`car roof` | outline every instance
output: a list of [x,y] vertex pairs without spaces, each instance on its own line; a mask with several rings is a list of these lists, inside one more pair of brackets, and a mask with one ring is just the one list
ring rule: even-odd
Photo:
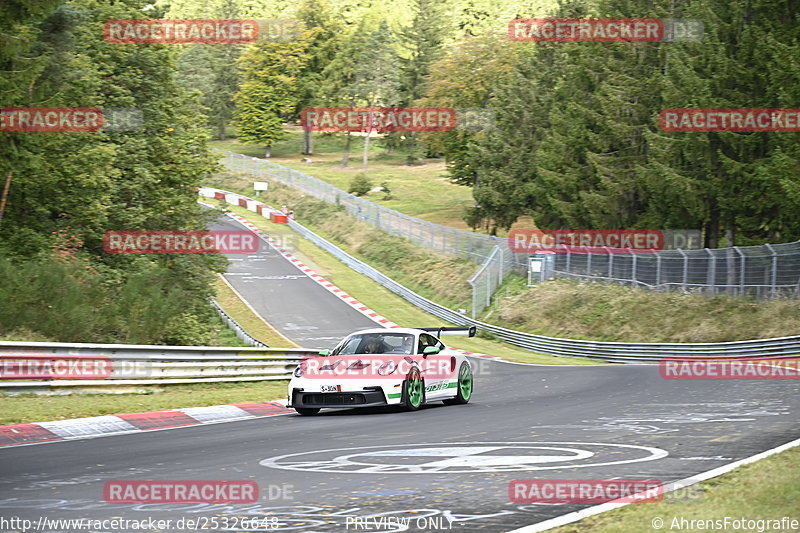
[[410,328],[370,328],[372,329],[367,329],[356,331],[347,336],[358,334],[381,333],[400,333],[411,334],[416,335],[422,333],[426,333],[422,330]]

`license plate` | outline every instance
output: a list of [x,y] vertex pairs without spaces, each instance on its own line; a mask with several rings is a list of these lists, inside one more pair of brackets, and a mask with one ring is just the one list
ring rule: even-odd
[[334,385],[321,385],[321,392],[338,392],[338,386]]

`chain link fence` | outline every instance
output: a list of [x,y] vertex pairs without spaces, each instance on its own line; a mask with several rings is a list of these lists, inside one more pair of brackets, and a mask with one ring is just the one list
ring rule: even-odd
[[511,252],[508,247],[507,239],[458,229],[426,221],[374,203],[346,192],[323,181],[279,164],[223,150],[224,155],[223,164],[232,171],[248,173],[258,178],[274,179],[321,200],[341,206],[352,216],[367,223],[388,234],[401,237],[429,250],[471,261],[481,265],[468,281],[472,288],[472,318],[477,317],[490,302],[492,296],[507,275],[514,270],[523,274],[526,268],[525,255]]
[[[239,172],[245,172],[260,178],[274,179],[321,200],[341,206],[351,215],[370,224],[388,234],[402,237],[424,248],[471,261],[478,264],[484,263],[497,245],[507,247],[506,239],[458,229],[426,221],[391,209],[350,194],[321,180],[307,175],[302,172],[271,162],[227,151],[222,151],[225,155],[223,162],[228,169]],[[524,270],[524,263],[520,263],[520,268]]]
[[800,297],[800,241],[792,243],[696,250],[670,250],[650,254],[638,253],[555,253],[554,275],[579,279],[604,280],[656,290],[692,290],[714,295],[721,294],[740,296],[752,296],[762,299],[774,298],[779,296]]
[[507,276],[514,271],[518,271],[522,268],[518,262],[520,258],[524,259],[523,254],[517,254],[510,251],[504,241],[503,245],[495,246],[484,262],[468,280],[468,282],[472,288],[472,305],[471,316],[474,320],[481,314],[483,310],[491,304],[491,299]]
[[[772,298],[786,294],[797,297],[800,292],[800,241],[786,244],[694,250],[671,250],[654,253],[580,252],[556,253],[553,274],[557,276],[620,283],[653,290],[695,290],[710,294],[752,295],[758,298]],[[355,196],[302,172],[265,160],[220,150],[224,155],[223,163],[229,170],[248,173],[258,178],[274,179],[298,189],[321,200],[342,206],[351,215],[390,235],[399,236],[428,249],[474,262],[481,266],[468,281],[473,289],[472,316],[477,317],[490,302],[492,296],[509,272],[526,273],[529,254],[511,252],[507,239],[453,228],[425,221]]]

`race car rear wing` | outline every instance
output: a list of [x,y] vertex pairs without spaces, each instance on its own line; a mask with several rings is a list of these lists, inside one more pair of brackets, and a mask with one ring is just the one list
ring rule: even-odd
[[452,327],[416,328],[427,332],[434,333],[436,337],[440,337],[443,335],[466,335],[470,337],[474,337],[476,333],[476,326],[471,326],[469,327]]

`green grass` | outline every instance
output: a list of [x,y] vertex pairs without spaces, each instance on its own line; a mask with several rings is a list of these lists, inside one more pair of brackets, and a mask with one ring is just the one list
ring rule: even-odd
[[61,396],[46,396],[29,393],[17,395],[0,394],[0,424],[11,424],[69,419],[73,418],[207,406],[268,401],[286,397],[286,380],[252,383],[207,383],[184,385],[171,385],[160,388],[152,386],[138,393],[120,394],[96,393],[78,393]]
[[[471,188],[454,184],[448,181],[444,159],[425,159],[425,165],[411,166],[406,164],[406,154],[401,152],[386,154],[378,140],[372,139],[368,174],[375,187],[386,182],[391,190],[391,199],[385,200],[383,193],[370,193],[365,198],[373,202],[429,221],[462,229],[469,229],[463,219],[464,209],[473,204]],[[355,175],[363,171],[361,156],[363,151],[363,138],[354,136],[352,141],[350,166],[343,169],[340,165],[344,146],[343,137],[314,133],[314,155],[304,156],[300,153],[302,145],[302,131],[299,127],[287,128],[288,138],[273,145],[271,161],[301,171],[346,191]],[[263,158],[264,150],[262,146],[242,144],[234,139],[210,142],[213,147],[256,157]],[[305,157],[312,159],[311,163],[300,162]]]
[[[274,206],[286,205],[295,211],[296,219],[314,232],[344,248],[352,255],[374,266],[386,275],[395,279],[423,296],[455,309],[469,307],[471,302],[471,289],[467,281],[477,267],[474,263],[426,250],[400,237],[389,236],[363,221],[357,221],[339,208],[303,194],[292,188],[274,181],[270,181],[270,190],[259,198]],[[207,184],[225,189],[247,194],[251,178],[247,175],[225,173],[209,180]],[[220,203],[223,207],[228,208],[228,204]]]
[[[318,273],[375,311],[403,327],[420,327],[444,325],[444,320],[424,312],[375,282],[351,269],[312,243],[303,239],[296,239],[294,232],[284,225],[273,223],[241,207],[227,206],[232,212],[247,218],[266,233],[276,238],[285,238],[294,243],[291,252]],[[576,358],[555,357],[520,349],[503,342],[480,338],[465,338],[454,336],[447,339],[449,345],[455,348],[502,357],[512,361],[531,363],[564,365],[569,364],[597,364],[597,362]]]
[[[246,331],[252,336],[270,347],[295,348],[300,347],[282,335],[259,316],[243,301],[220,276],[214,284],[217,303]],[[225,328],[237,341],[241,342],[232,330]]]
[[[679,531],[683,533],[702,531],[721,531],[723,527],[689,528],[671,527],[674,520],[723,520],[726,516],[735,519],[779,519],[786,516],[800,521],[797,511],[800,498],[800,447],[795,447],[783,452],[741,467],[719,477],[686,489],[674,496],[667,494],[661,502],[651,503],[637,503],[584,519],[576,523],[549,530],[553,533],[638,533],[659,531],[652,527],[654,518],[660,518],[664,524],[660,531]],[[729,524],[728,531],[758,531],[758,529],[733,529]],[[789,531],[792,529],[767,529],[767,531]],[[681,498],[680,494],[693,496],[689,498]]]
[[789,299],[759,301],[730,296],[711,297],[695,294],[674,292],[666,293],[647,292],[638,289],[597,283],[556,280],[528,288],[522,280],[500,291],[490,316],[492,322],[513,329],[551,336],[609,341],[638,342],[720,342],[797,335],[800,331],[800,301]]

